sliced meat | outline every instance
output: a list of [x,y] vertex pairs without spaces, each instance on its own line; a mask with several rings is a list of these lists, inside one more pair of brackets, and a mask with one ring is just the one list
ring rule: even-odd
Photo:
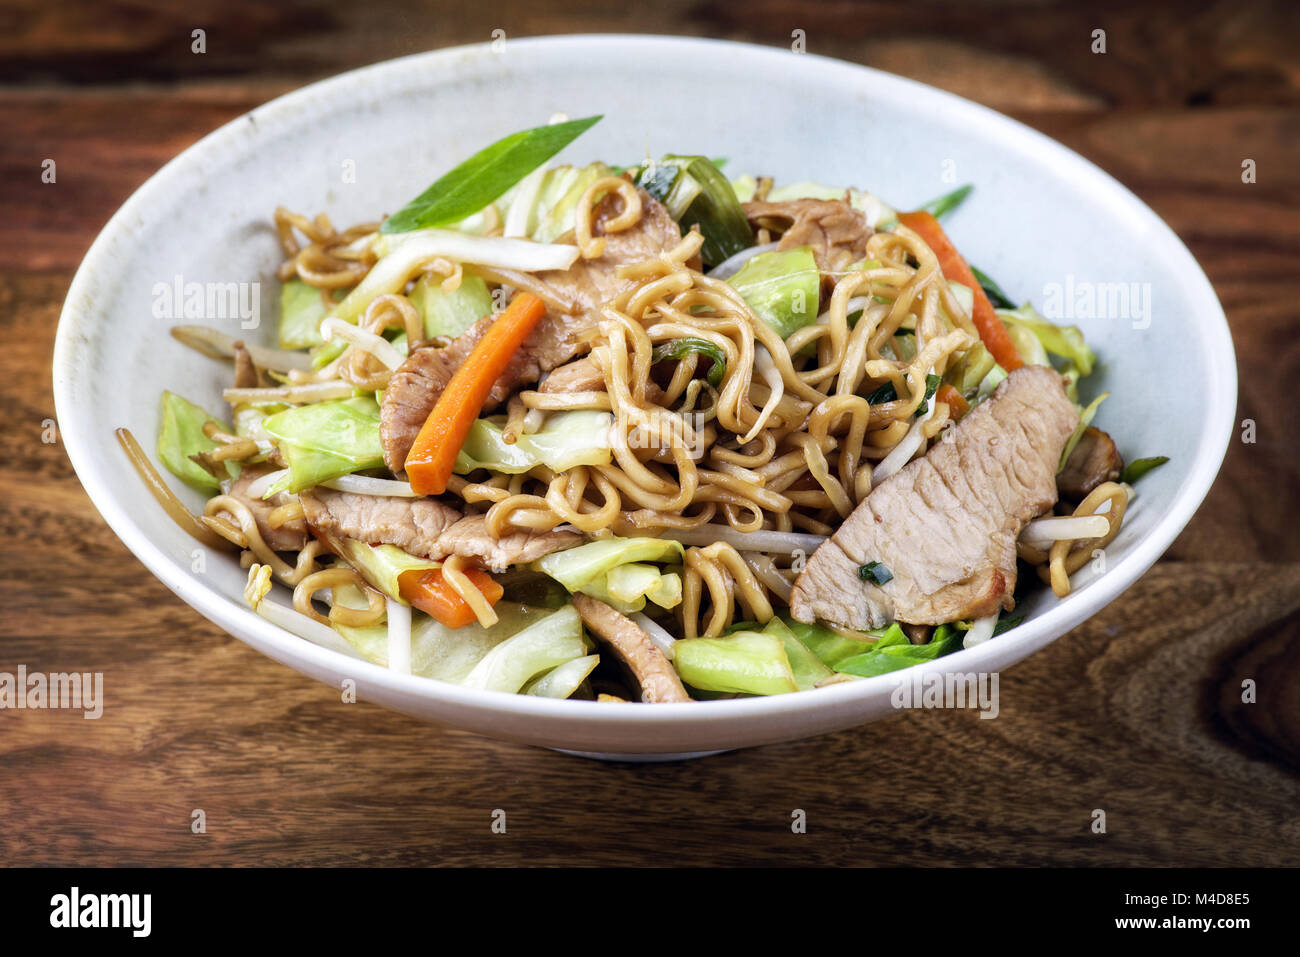
[[307,524],[316,531],[373,544],[392,544],[412,554],[428,557],[435,549],[439,537],[461,519],[461,512],[432,498],[417,498],[374,496],[343,492],[318,487],[300,494]]
[[234,358],[234,388],[254,388],[262,386],[262,378],[243,340],[233,342]]
[[592,359],[584,357],[553,369],[538,388],[541,393],[557,394],[588,391],[605,391],[604,373]]
[[673,666],[654,643],[648,634],[631,620],[607,604],[597,599],[579,593],[573,595],[573,603],[587,627],[610,646],[634,679],[643,701],[651,703],[692,701]]
[[[1048,510],[1057,500],[1055,473],[1064,446],[1077,424],[1076,408],[1065,395],[1062,378],[1047,366],[1028,366],[1012,373],[989,399],[968,413],[943,441],[872,490],[832,536],[816,550],[792,588],[791,608],[794,618],[807,622],[817,619],[859,630],[879,628],[893,620],[913,624],[932,624],[982,617],[1015,607],[1012,595],[1016,578],[1016,540],[1024,523]],[[859,567],[879,561],[894,577],[882,586],[860,580]]]
[[428,556],[436,560],[452,553],[476,561],[490,569],[500,571],[510,566],[534,561],[554,552],[579,544],[585,539],[577,532],[554,530],[550,531],[516,530],[499,538],[493,538],[488,531],[485,517],[480,514],[463,517],[438,539],[436,551]]
[[[548,314],[536,327],[493,388],[484,409],[489,411],[522,385],[539,380],[541,375],[567,362],[583,348],[583,334],[595,323],[594,309],[627,289],[633,281],[617,277],[618,267],[651,258],[680,242],[680,229],[659,203],[642,193],[642,219],[630,229],[608,235],[604,255],[593,260],[578,260],[570,269],[546,271],[534,275],[556,300],[568,304],[567,312]],[[486,316],[447,346],[416,348],[391,377],[381,408],[381,438],[386,465],[395,473],[400,473],[414,440],[455,371],[463,364],[495,318]]]
[[584,539],[576,532],[519,530],[497,539],[489,535],[483,515],[462,516],[459,511],[432,498],[417,498],[374,496],[340,492],[319,487],[300,495],[308,525],[318,532],[375,544],[392,544],[410,553],[437,561],[456,554],[494,570],[502,570],[511,565],[533,561],[555,551],[578,544]]
[[822,274],[836,273],[865,258],[866,244],[873,231],[867,224],[865,215],[843,200],[798,199],[784,202],[749,202],[742,205],[750,222],[782,233],[777,249],[782,251],[806,245],[811,247]]
[[569,304],[568,313],[583,316],[617,296],[631,285],[632,281],[617,276],[618,267],[650,259],[677,245],[681,239],[680,228],[664,207],[641,189],[642,214],[637,224],[626,230],[606,235],[600,227],[599,211],[593,234],[607,237],[603,256],[588,260],[579,259],[570,269],[541,272],[535,275],[555,298]]
[[239,478],[232,482],[226,494],[246,505],[254,517],[263,540],[275,551],[297,551],[307,544],[307,525],[301,518],[287,522],[276,528],[272,528],[269,523],[270,515],[277,507],[294,502],[295,496],[282,492],[268,499],[259,499],[249,493],[248,487],[257,478],[265,474],[269,470],[246,465],[241,471]]
[[1088,426],[1057,477],[1057,487],[1062,498],[1075,502],[1081,501],[1100,484],[1118,479],[1124,467],[1124,463],[1112,438],[1105,432],[1093,426]]
[[[381,409],[381,441],[387,466],[395,473],[401,473],[410,448],[433,407],[458,368],[464,364],[496,317],[483,318],[445,347],[425,347],[414,350],[390,378]],[[579,333],[585,329],[585,320],[569,316],[546,316],[512,358],[504,373],[495,383],[483,408],[485,412],[494,409],[522,384],[535,381],[547,370],[571,358],[579,348]]]

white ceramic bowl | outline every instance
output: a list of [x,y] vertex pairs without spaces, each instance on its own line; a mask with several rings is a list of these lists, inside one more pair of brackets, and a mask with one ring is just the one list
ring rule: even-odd
[[[260,281],[263,327],[242,336],[272,340],[278,248],[268,220],[279,204],[346,225],[394,210],[461,159],[504,134],[545,121],[554,112],[605,117],[561,158],[632,163],[648,153],[684,152],[729,157],[728,171],[865,187],[904,209],[953,188],[946,171],[977,190],[946,224],[961,250],[1014,296],[1041,302],[1047,283],[1137,283],[1150,292],[1150,320],[1076,318],[1102,361],[1084,393],[1111,392],[1097,422],[1114,434],[1125,456],[1167,454],[1172,462],[1147,476],[1102,574],[1080,573],[1074,593],[1060,602],[1045,591],[1020,606],[1028,620],[1010,633],[929,666],[944,671],[996,671],[1023,659],[1092,615],[1134,582],[1165,550],[1194,513],[1216,476],[1232,427],[1236,396],[1235,359],[1226,321],[1211,286],[1185,247],[1152,211],[1105,173],[1052,140],[985,108],[907,80],[846,63],[781,50],[694,39],[590,36],[507,41],[504,53],[488,45],[437,51],[361,69],[284,96],[219,129],[175,159],[145,184],[107,224],[76,275],[60,319],[53,365],[58,419],[71,461],[90,497],[113,530],[159,579],[208,619],[280,662],[334,687],[353,678],[359,696],[404,713],[503,738],[562,749],[650,757],[759,745],[853,727],[890,713],[891,675],[785,696],[654,706],[545,699],[477,691],[400,674],[319,647],[262,620],[241,599],[245,575],[231,559],[211,554],[202,573],[191,571],[195,544],[155,504],[116,445],[113,429],[127,425],[150,450],[157,434],[159,393],[169,388],[217,410],[229,366],[197,355],[166,336],[172,320],[153,316],[156,283]],[[1173,415],[1166,395],[1184,383],[1176,410]],[[201,497],[172,482],[196,511]],[[237,318],[223,327],[241,336]]]

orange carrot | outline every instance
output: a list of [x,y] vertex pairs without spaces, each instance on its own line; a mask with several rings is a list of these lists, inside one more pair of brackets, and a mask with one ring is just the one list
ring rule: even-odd
[[1023,363],[1011,339],[989,300],[967,264],[950,241],[933,215],[926,210],[898,214],[899,222],[918,234],[935,254],[945,277],[969,288],[973,295],[972,320],[981,340],[997,362],[1008,372],[1021,367]]
[[970,410],[970,405],[956,388],[949,384],[943,384],[938,389],[935,397],[936,401],[945,402],[949,407],[952,419],[959,419]]
[[405,461],[405,468],[413,491],[426,495],[443,493],[451,476],[456,458],[497,379],[503,374],[512,357],[546,312],[546,306],[536,295],[520,292],[495,320],[447,385],[420,431]]
[[[399,594],[405,600],[449,628],[460,628],[475,622],[477,618],[471,607],[446,580],[440,568],[426,571],[417,570],[404,573],[399,577]],[[502,596],[505,589],[486,572],[476,568],[464,569],[465,574],[484,596],[489,605],[494,605]]]

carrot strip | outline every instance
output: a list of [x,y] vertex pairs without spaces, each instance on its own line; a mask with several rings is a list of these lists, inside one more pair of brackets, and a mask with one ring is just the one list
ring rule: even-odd
[[[405,600],[449,628],[460,628],[475,622],[477,618],[472,608],[455,590],[443,575],[441,568],[424,571],[417,570],[404,573],[399,577],[399,594]],[[484,570],[469,567],[463,572],[483,594],[489,605],[494,605],[504,594],[504,588]]]
[[503,374],[512,357],[546,312],[546,305],[539,297],[528,293],[519,293],[493,323],[449,382],[420,431],[404,463],[410,484],[415,492],[426,495],[443,493],[451,476],[456,458],[497,379]]
[[969,288],[973,295],[972,321],[982,341],[999,364],[1009,373],[1021,367],[1023,363],[1011,339],[988,298],[967,264],[948,238],[934,216],[925,210],[898,214],[898,221],[918,234],[936,255],[944,276]]
[[935,400],[948,404],[953,419],[959,419],[969,411],[970,405],[957,389],[949,384],[942,384],[936,392]]

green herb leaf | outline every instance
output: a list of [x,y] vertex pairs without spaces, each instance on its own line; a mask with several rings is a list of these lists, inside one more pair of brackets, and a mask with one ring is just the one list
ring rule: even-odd
[[1170,458],[1164,455],[1137,459],[1129,463],[1123,470],[1121,474],[1121,482],[1131,484],[1152,470],[1168,462]]
[[878,585],[882,585],[894,579],[891,571],[880,562],[875,561],[860,565],[858,571],[859,578],[863,581],[873,581]]
[[538,127],[512,134],[477,153],[446,174],[381,225],[381,233],[399,233],[418,229],[450,225],[480,211],[538,167],[549,160],[602,117],[596,116]]
[[667,360],[681,360],[686,354],[697,353],[712,359],[712,364],[706,376],[707,381],[716,388],[720,385],[725,374],[726,364],[725,354],[714,342],[698,337],[684,337],[661,344],[653,350],[652,362],[656,363]]
[[929,212],[938,220],[961,205],[973,190],[973,184],[967,184],[924,205],[920,208]]
[[977,280],[995,308],[1015,309],[1015,303],[1006,295],[998,284],[986,274],[974,266],[970,266],[972,274]]

